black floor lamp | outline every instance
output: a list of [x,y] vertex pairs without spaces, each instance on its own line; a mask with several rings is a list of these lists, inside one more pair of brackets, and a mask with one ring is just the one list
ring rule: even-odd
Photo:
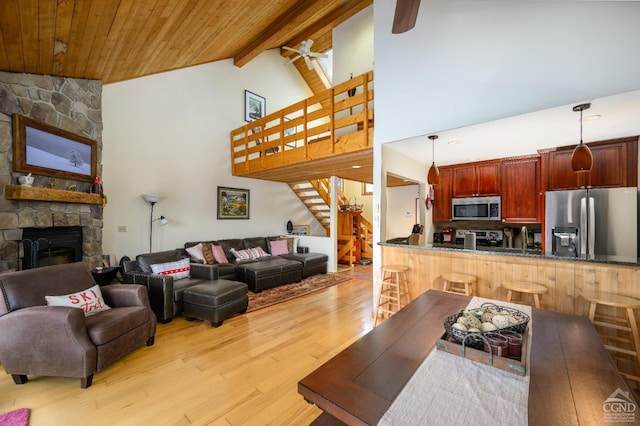
[[[151,207],[150,220],[150,225],[149,248],[149,253],[153,252],[152,251],[152,244],[153,222],[153,212],[155,204],[159,201],[160,197],[158,196],[147,194],[142,194],[142,197],[149,203]],[[166,220],[163,215],[162,219]]]

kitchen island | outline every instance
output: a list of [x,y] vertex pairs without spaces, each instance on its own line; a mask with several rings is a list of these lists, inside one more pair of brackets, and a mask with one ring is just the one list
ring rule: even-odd
[[[585,292],[598,291],[619,294],[640,299],[640,263],[637,258],[623,258],[612,256],[593,256],[578,258],[569,258],[546,255],[535,251],[509,250],[494,250],[490,247],[473,250],[460,249],[455,247],[413,246],[398,244],[382,243],[382,264],[396,264],[408,266],[409,291],[413,299],[430,289],[441,290],[443,285],[441,274],[455,272],[477,276],[476,295],[481,297],[499,300],[506,300],[507,290],[502,287],[502,283],[517,281],[536,283],[546,287],[549,291],[541,297],[541,308],[565,313],[588,316],[588,303],[579,296]],[[619,316],[612,308],[610,314]]]

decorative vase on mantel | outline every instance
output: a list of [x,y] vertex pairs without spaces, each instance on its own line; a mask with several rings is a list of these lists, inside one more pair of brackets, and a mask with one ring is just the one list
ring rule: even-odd
[[18,181],[21,186],[24,186],[31,187],[34,181],[34,178],[30,172],[28,175],[18,177]]

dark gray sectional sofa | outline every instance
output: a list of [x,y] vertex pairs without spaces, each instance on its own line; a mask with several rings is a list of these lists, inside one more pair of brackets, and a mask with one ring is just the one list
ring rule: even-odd
[[[259,247],[270,255],[270,241],[282,237],[253,237],[240,239],[227,239],[208,241],[195,241],[185,243],[184,248],[155,253],[139,254],[134,261],[124,263],[123,282],[145,284],[149,290],[150,304],[159,321],[165,323],[174,317],[183,313],[183,292],[190,287],[209,282],[214,285],[217,280],[239,281],[248,285],[248,290],[255,293],[271,288],[298,281],[310,276],[327,272],[328,255],[316,253],[298,253],[293,251],[275,256],[271,255],[257,259],[237,261],[231,250],[239,251]],[[209,264],[191,258],[191,277],[175,280],[171,276],[154,274],[151,269],[151,264],[175,261],[189,257],[185,249],[196,245],[200,242],[220,246],[223,250],[228,263],[213,262]]]
[[198,241],[185,243],[185,248],[191,247],[200,243],[209,243],[220,246],[224,251],[228,264],[215,263],[220,278],[231,279],[237,279],[248,284],[250,291],[257,292],[292,282],[296,282],[313,275],[322,274],[327,272],[328,255],[316,253],[297,253],[292,250],[287,254],[267,257],[256,260],[252,260],[237,262],[231,249],[238,251],[257,247],[261,247],[266,253],[271,253],[269,241],[280,239],[283,237],[253,237],[241,239],[226,239],[211,241]]

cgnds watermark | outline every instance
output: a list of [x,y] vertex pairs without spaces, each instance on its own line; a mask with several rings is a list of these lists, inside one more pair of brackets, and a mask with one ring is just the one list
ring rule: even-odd
[[602,406],[604,419],[605,422],[624,422],[635,423],[638,409],[637,405],[631,396],[629,392],[625,392],[618,388],[605,400]]

